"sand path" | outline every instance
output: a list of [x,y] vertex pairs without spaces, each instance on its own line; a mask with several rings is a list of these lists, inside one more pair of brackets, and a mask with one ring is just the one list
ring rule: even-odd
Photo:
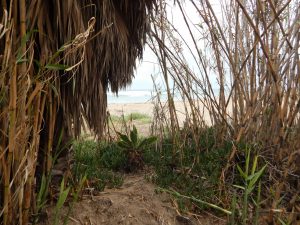
[[[174,203],[168,195],[163,193],[157,193],[154,185],[146,181],[143,174],[137,174],[133,175],[126,175],[124,182],[121,188],[115,189],[106,189],[105,191],[93,196],[91,195],[85,195],[83,200],[80,201],[74,205],[73,210],[70,216],[69,225],[153,225],[195,225],[199,224],[204,225],[208,225],[212,224],[216,225],[225,223],[213,217],[209,217],[206,215],[198,217],[197,219],[192,217],[184,217],[180,215],[174,206]],[[48,219],[49,222],[43,224],[51,224],[51,209],[48,209],[49,218]],[[63,219],[65,216],[66,208],[60,211]]]

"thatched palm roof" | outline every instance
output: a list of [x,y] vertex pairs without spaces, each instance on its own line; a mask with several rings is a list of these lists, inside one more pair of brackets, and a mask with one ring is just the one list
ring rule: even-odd
[[[68,82],[72,73],[62,77],[60,87],[65,114],[72,116],[67,118],[73,120],[77,135],[80,128],[80,120],[82,112],[85,115],[89,124],[97,133],[101,133],[103,121],[106,108],[106,92],[109,87],[114,93],[129,84],[132,79],[135,66],[136,58],[142,56],[148,25],[147,13],[152,11],[154,0],[112,0],[92,1],[88,0],[82,1],[66,0],[62,1],[56,0],[51,1],[32,1],[29,9],[36,11],[37,15],[30,13],[33,16],[29,20],[37,19],[37,27],[39,31],[39,39],[40,43],[46,43],[47,47],[52,53],[65,43],[71,40],[78,34],[83,32],[87,29],[89,20],[94,16],[95,20],[94,33],[91,35],[98,35],[87,42],[85,49],[84,60],[76,73],[72,82]],[[73,65],[81,59],[74,53],[65,58],[65,63],[69,65]]]

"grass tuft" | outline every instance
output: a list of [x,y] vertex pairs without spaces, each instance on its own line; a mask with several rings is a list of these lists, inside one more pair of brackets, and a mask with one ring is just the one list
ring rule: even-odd
[[149,115],[141,113],[135,112],[134,113],[126,114],[121,116],[113,115],[110,116],[112,121],[115,122],[120,122],[124,120],[127,122],[132,120],[133,121],[137,121],[143,123],[150,123],[152,122],[152,118]]
[[98,191],[102,191],[106,187],[111,188],[116,187],[120,187],[123,182],[123,176],[116,171],[123,167],[125,162],[125,158],[121,151],[117,148],[115,144],[110,144],[92,141],[93,140],[87,140],[83,141],[77,141],[73,143],[74,148],[74,152],[75,164],[73,168],[73,173],[76,179],[78,179],[86,175],[87,179],[93,187],[94,186]]
[[[204,136],[206,136],[206,140],[201,147],[204,151],[197,152],[194,144],[190,143],[184,146],[184,153],[182,156],[179,150],[174,158],[173,151],[172,140],[164,139],[162,146],[162,150],[160,153],[150,148],[145,152],[144,158],[147,164],[151,165],[155,171],[155,175],[150,178],[152,182],[165,189],[171,189],[177,191],[186,196],[192,196],[196,199],[200,199],[207,202],[218,202],[217,197],[219,193],[218,187],[220,182],[219,178],[220,178],[222,170],[225,164],[225,158],[227,158],[232,146],[231,143],[227,142],[220,146],[216,142],[213,135],[208,135],[212,131],[208,129],[206,133],[199,138],[204,141]],[[189,210],[192,206],[190,202],[185,198],[178,198],[178,202],[179,208],[183,211]],[[207,205],[195,203],[199,209],[208,209]],[[195,158],[199,158],[199,161],[192,166],[192,163]]]

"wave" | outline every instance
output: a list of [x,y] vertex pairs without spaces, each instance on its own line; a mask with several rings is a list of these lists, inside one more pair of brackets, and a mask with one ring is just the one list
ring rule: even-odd
[[106,94],[108,94],[108,96],[115,97],[123,97],[121,96],[126,97],[124,96],[129,97],[143,97],[141,96],[147,97],[151,97],[152,95],[152,91],[150,90],[132,90],[128,91],[122,91],[118,92],[118,95],[115,94],[110,92]]

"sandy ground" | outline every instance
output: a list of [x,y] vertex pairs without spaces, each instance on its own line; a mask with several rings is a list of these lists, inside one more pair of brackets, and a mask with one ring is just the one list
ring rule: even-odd
[[[128,114],[137,112],[138,113],[146,114],[153,118],[154,114],[154,104],[149,102],[150,103],[135,103],[115,104],[108,104],[108,110],[111,115],[115,115],[119,116],[123,114]],[[176,111],[179,122],[182,125],[186,118],[187,112],[188,114],[190,113],[190,109],[185,110],[185,108],[184,103],[180,101],[176,101],[175,104]],[[208,123],[210,123],[210,119],[208,111],[203,105],[201,102],[198,102],[198,108],[202,111],[200,112],[203,116],[204,120]],[[163,104],[166,113],[167,111],[167,106],[165,102],[164,105]]]
[[[128,114],[135,113],[145,114],[150,117],[152,121],[155,120],[155,115],[158,116],[164,115],[169,116],[167,103],[162,103],[163,105],[159,109],[158,113],[153,103],[149,102],[150,103],[113,103],[109,104],[107,109],[110,115],[115,116],[130,115]],[[183,127],[186,120],[187,116],[191,118],[191,112],[190,108],[186,108],[184,103],[180,101],[175,102],[176,113],[180,128]],[[139,132],[142,136],[148,136],[151,132],[151,122],[147,122],[136,120],[132,122],[137,128]],[[207,109],[203,105],[199,100],[197,104],[198,111],[196,112],[199,120],[199,116],[205,121],[206,125],[211,125],[211,120],[210,115]],[[114,121],[115,129],[120,132],[124,132],[121,121]],[[82,133],[85,138],[92,138],[94,137],[88,129],[82,129]],[[114,131],[110,125],[110,135],[115,136]]]
[[[195,216],[190,215],[186,216],[180,215],[173,201],[170,196],[164,193],[156,193],[154,185],[150,183],[144,178],[144,174],[136,174],[132,175],[126,175],[123,186],[117,189],[108,189],[96,195],[85,195],[84,199],[75,204],[69,218],[68,225],[154,225],[221,225],[226,224],[224,221],[206,214]],[[53,224],[53,207],[47,209],[48,219],[39,225],[49,225]],[[67,209],[66,207],[60,210],[61,219],[59,224],[63,224],[63,221],[66,216]]]

